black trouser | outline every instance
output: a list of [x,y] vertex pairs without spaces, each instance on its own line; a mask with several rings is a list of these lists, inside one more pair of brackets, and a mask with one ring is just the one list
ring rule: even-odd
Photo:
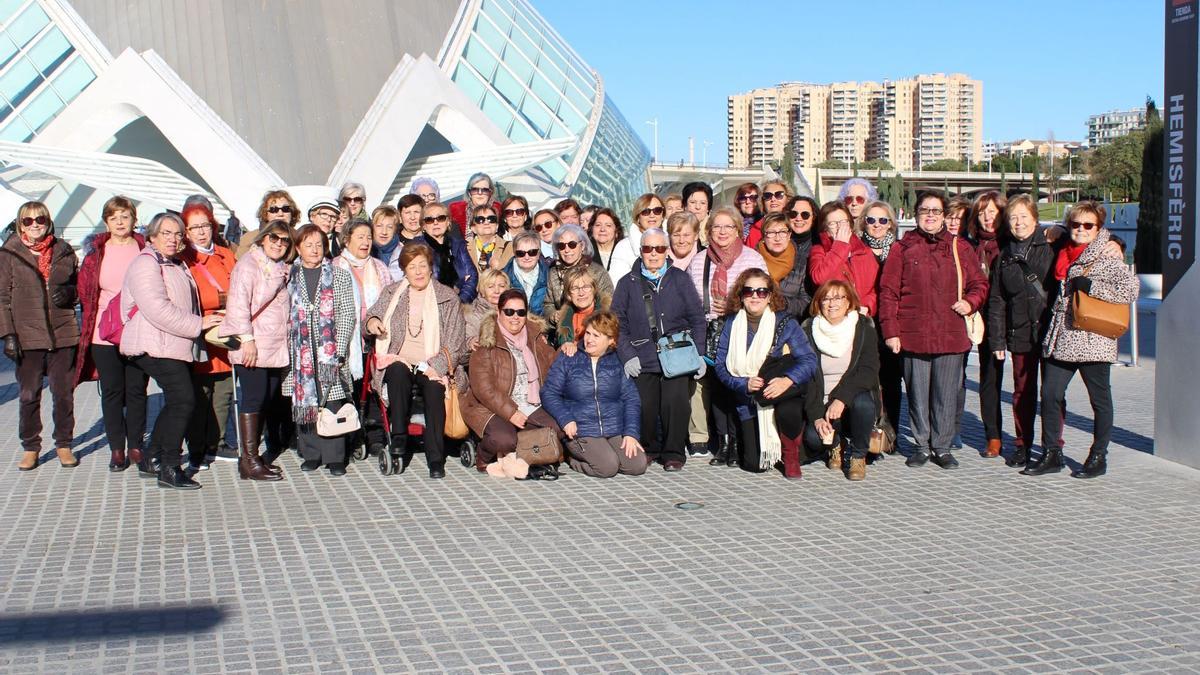
[[[297,443],[303,460],[316,460],[326,465],[333,464],[345,464],[346,460],[345,447],[347,436],[325,437],[317,433],[316,424],[302,424],[297,426]],[[345,403],[347,399],[340,399],[335,401],[326,401],[325,409],[336,410]]]
[[[688,439],[688,423],[690,412],[688,381],[691,375],[682,375],[667,379],[659,372],[643,372],[634,379],[641,398],[641,442],[649,461],[676,461],[684,464],[687,457],[686,446]],[[661,419],[664,438],[659,439],[658,428]]]
[[[265,368],[234,365],[240,388],[238,399],[238,414],[261,414],[261,427],[265,431],[267,449],[277,453],[281,452],[288,447],[289,438],[283,435],[285,427],[293,427],[290,406],[287,399],[281,395],[281,386],[284,378],[285,368]],[[283,418],[286,424],[281,423],[279,418]]]
[[[846,457],[864,457],[869,448],[870,438],[877,415],[877,403],[873,392],[863,391],[854,398],[851,405],[846,408],[839,419],[830,421],[835,433],[846,441]],[[813,423],[805,429],[804,444],[807,450],[812,453],[824,453],[824,447]]]
[[716,442],[717,437],[725,435],[737,436],[739,429],[739,421],[736,409],[736,403],[732,394],[715,376],[715,368],[710,367],[709,372],[713,374],[709,383],[712,426],[710,428],[710,443]]
[[881,387],[883,408],[893,428],[898,432],[900,427],[901,401],[901,384],[903,380],[903,356],[895,353],[883,343],[882,332],[879,332],[880,339],[878,345],[880,360],[879,380]]
[[146,392],[148,380],[146,373],[132,364],[128,358],[120,354],[117,346],[92,344],[89,349],[99,376],[102,414],[106,435],[111,450],[142,449],[146,423]]
[[228,372],[220,373],[193,373],[193,390],[195,405],[187,431],[187,438],[189,462],[194,466],[201,466],[209,453],[216,453],[221,437],[225,430],[232,393],[232,375]]
[[443,385],[427,377],[425,373],[415,372],[408,366],[402,363],[395,363],[386,368],[384,382],[388,389],[389,408],[388,413],[391,434],[394,447],[407,447],[407,435],[412,401],[414,394],[414,385],[421,387],[425,404],[424,447],[427,464],[431,469],[445,467],[445,404],[446,390]]
[[[366,399],[360,406],[364,409],[361,416],[362,428],[351,442],[356,443],[361,441],[363,435],[365,434],[368,449],[374,447],[386,445],[388,440],[384,431],[382,423],[382,412],[380,408],[380,397],[374,392],[368,392]],[[363,379],[353,381],[353,388],[356,395],[362,391]],[[371,377],[369,373],[363,377]]]
[[19,433],[24,451],[40,452],[42,424],[40,408],[43,378],[48,379],[53,403],[54,440],[57,447],[70,448],[74,433],[73,386],[76,347],[68,347],[55,350],[33,349],[25,350],[23,356],[16,364],[16,377],[19,388]]
[[164,399],[150,437],[147,453],[150,458],[158,458],[164,467],[174,467],[180,464],[183,440],[195,403],[191,377],[190,363],[180,360],[142,355],[133,358],[133,363],[153,379],[163,392]]
[[1041,400],[1042,445],[1044,450],[1053,447],[1062,447],[1061,442],[1065,412],[1065,396],[1067,388],[1077,370],[1082,376],[1093,412],[1094,428],[1091,452],[1102,455],[1106,454],[1111,437],[1114,415],[1110,381],[1111,363],[1101,362],[1071,363],[1047,358],[1042,361],[1043,374]]
[[[805,400],[803,396],[797,396],[785,400],[774,406],[775,414],[775,423],[779,434],[782,438],[799,440],[805,428],[804,417]],[[750,419],[740,420],[742,442],[740,443],[741,467],[751,471],[760,471],[761,451],[759,432],[755,410],[752,406]]]
[[980,416],[984,426],[986,440],[999,440],[1001,436],[1002,417],[1001,400],[1002,379],[1005,362],[997,359],[985,340],[977,349],[979,357],[979,392],[981,409]]

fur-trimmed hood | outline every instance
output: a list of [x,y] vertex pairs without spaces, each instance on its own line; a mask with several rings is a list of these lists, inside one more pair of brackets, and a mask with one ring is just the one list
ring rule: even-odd
[[[499,334],[499,329],[497,323],[497,310],[492,310],[485,315],[480,324],[479,347],[496,347],[502,339]],[[537,337],[545,334],[547,328],[545,320],[529,311],[526,318],[526,326],[527,334],[532,341],[536,343]]]

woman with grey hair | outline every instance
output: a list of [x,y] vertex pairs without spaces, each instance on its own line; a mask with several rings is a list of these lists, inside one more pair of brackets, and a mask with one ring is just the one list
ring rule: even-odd
[[463,200],[451,203],[449,207],[451,218],[457,226],[458,234],[463,238],[470,239],[467,235],[471,232],[469,218],[474,208],[490,204],[497,214],[501,213],[501,203],[494,200],[495,190],[494,182],[488,174],[480,172],[474,174],[469,178],[464,194]]
[[861,232],[863,217],[868,205],[878,199],[878,191],[869,181],[860,177],[852,177],[843,183],[839,190],[838,201],[842,202],[850,211],[857,232]]
[[541,255],[541,239],[537,233],[526,230],[516,235],[513,240],[513,257],[503,270],[508,276],[513,288],[519,288],[526,293],[529,311],[542,316],[547,290],[548,265]]
[[591,241],[580,225],[563,224],[558,227],[551,240],[551,245],[555,252],[555,258],[548,271],[547,290],[543,307],[543,316],[552,321],[557,315],[558,311],[567,301],[565,279],[568,272],[576,268],[585,267],[591,270],[602,294],[611,295],[614,291],[613,283],[607,271],[597,262],[593,260],[594,252]]
[[[702,360],[696,372],[666,377],[662,371],[657,351],[658,337],[687,331],[697,345],[705,345],[705,317],[695,286],[686,272],[668,263],[669,244],[666,233],[656,227],[647,229],[641,234],[640,257],[630,271],[619,279],[612,303],[612,311],[618,316],[620,328],[616,349],[627,376],[635,379],[641,400],[641,441],[650,463],[661,462],[665,471],[680,471],[687,459],[688,426],[690,413],[689,398],[689,381],[703,377],[707,368]],[[661,439],[658,432],[660,425],[663,431]]]
[[420,197],[425,204],[440,202],[440,189],[437,183],[433,178],[421,176],[414,179],[410,188],[410,193]]
[[350,221],[356,220],[370,222],[370,213],[365,209],[366,197],[365,188],[362,184],[354,182],[346,182],[339,192],[338,203],[348,211]]

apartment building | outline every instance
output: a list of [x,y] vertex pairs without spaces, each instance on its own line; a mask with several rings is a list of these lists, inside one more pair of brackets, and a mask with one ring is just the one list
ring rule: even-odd
[[727,106],[728,158],[730,166],[758,166],[766,162],[780,159],[790,138],[792,112],[800,104],[801,92],[805,85],[801,83],[785,83],[776,87],[759,89],[729,97]]
[[1146,111],[1144,107],[1126,110],[1115,110],[1089,116],[1087,123],[1088,133],[1088,146],[1093,148],[1110,143],[1117,138],[1128,134],[1133,131],[1146,128]]

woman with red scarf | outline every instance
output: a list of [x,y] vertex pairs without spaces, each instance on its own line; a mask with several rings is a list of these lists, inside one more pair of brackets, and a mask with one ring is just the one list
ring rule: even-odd
[[77,259],[71,245],[54,237],[54,225],[46,206],[40,202],[26,202],[18,209],[14,233],[0,249],[0,334],[3,338],[4,352],[16,365],[16,378],[20,393],[19,433],[24,453],[17,469],[25,472],[37,467],[41,451],[41,395],[43,378],[48,378],[53,402],[54,439],[58,458],[63,467],[77,467],[78,460],[71,451],[74,428],[73,393],[76,348],[79,338],[79,328],[75,318]]

